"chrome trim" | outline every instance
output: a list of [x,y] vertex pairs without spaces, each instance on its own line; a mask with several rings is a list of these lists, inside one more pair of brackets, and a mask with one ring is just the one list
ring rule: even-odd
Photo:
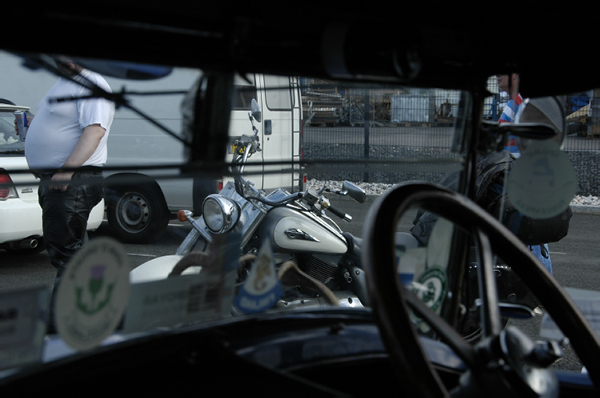
[[332,233],[337,237],[343,242],[347,244],[346,238],[337,230],[331,225],[327,222],[323,221],[320,217],[316,216],[312,211],[308,210],[303,210],[301,205],[299,209],[299,207],[288,204],[288,206],[294,209],[317,223],[325,228]]
[[317,242],[321,242],[319,240],[310,234],[298,228],[289,228],[284,232],[286,236],[290,239],[305,240]]
[[203,205],[203,215],[211,214],[207,210],[207,204],[212,203],[216,204],[221,214],[222,219],[221,224],[218,228],[214,229],[206,222],[206,216],[205,219],[205,223],[212,232],[220,234],[229,232],[234,227],[238,221],[240,216],[240,210],[237,204],[233,200],[217,194],[212,194],[205,199]]

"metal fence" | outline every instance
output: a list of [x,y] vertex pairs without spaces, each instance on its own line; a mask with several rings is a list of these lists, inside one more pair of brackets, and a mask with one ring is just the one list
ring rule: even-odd
[[[387,183],[391,184],[410,179],[437,181],[447,173],[447,167],[438,162],[450,159],[457,159],[458,155],[451,153],[453,126],[457,111],[460,93],[455,91],[407,89],[398,88],[393,90],[379,89],[346,88],[322,81],[304,81],[303,100],[304,142],[304,158],[335,161],[346,160],[343,164],[330,163],[319,169],[308,169],[309,177],[330,180],[349,179],[355,181]],[[366,160],[374,163],[362,167],[347,161]],[[385,163],[392,160],[397,163]]]
[[[303,118],[304,124],[304,159],[325,161],[321,167],[308,167],[309,178],[332,180],[348,179],[360,182],[375,182],[392,184],[407,180],[438,181],[446,175],[452,163],[458,156],[450,151],[452,144],[454,122],[458,112],[459,92],[444,90],[425,90],[409,88],[385,89],[368,89],[339,86],[327,81],[303,79],[302,84]],[[596,100],[591,92],[574,94],[561,98],[567,117],[567,137],[563,148],[570,158],[578,176],[579,187],[578,195],[600,195],[600,122],[589,116],[589,108],[600,107],[600,99]],[[488,80],[488,89],[493,95],[487,99],[484,108],[484,118],[497,122],[508,99],[506,94],[499,91],[495,77]],[[348,165],[348,160],[372,162],[369,166]]]

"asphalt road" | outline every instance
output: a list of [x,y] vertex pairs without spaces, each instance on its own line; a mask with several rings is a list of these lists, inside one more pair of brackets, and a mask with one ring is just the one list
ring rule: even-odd
[[[50,264],[46,251],[33,255],[25,255],[8,253],[0,250],[0,292],[20,290],[36,286],[43,286],[52,287],[55,275],[54,269]],[[130,265],[132,269],[151,259],[165,255],[174,254],[178,246],[192,228],[175,221],[172,224],[156,243],[150,244],[123,244],[129,256]],[[100,236],[113,237],[105,220],[98,230],[89,234],[90,239]]]
[[[600,246],[598,242],[600,235],[600,216],[596,215],[574,214],[570,226],[568,236],[559,242],[549,245],[553,266],[553,274],[564,287],[572,287],[600,291]],[[568,370],[579,371],[582,366],[569,344],[563,348],[564,356],[553,365],[557,368]],[[511,321],[511,323],[517,325],[531,335],[537,336],[543,318],[539,316],[529,321]]]
[[[600,257],[600,247],[597,243],[600,232],[600,216],[588,214],[575,214],[572,219],[568,236],[561,241],[550,245],[550,251],[553,261],[554,275],[562,285],[585,289],[600,290],[600,268],[598,264]],[[52,287],[55,273],[49,263],[46,251],[33,255],[18,255],[0,251],[0,292],[20,290],[35,286]],[[145,245],[137,244],[124,244],[125,248],[129,256],[132,269],[153,258],[164,255],[173,254],[189,230],[189,226],[174,222],[156,244]],[[371,197],[366,204],[359,204],[350,200],[332,197],[332,203],[353,216],[354,220],[350,224],[339,220],[339,225],[346,231],[358,236],[362,236],[362,225],[372,201]],[[580,371],[581,365],[567,345],[565,349],[565,357],[554,365],[559,368]],[[514,322],[533,336],[537,337],[541,316],[526,322]],[[91,233],[92,240],[95,236],[111,236],[108,227],[105,222],[98,231]],[[402,219],[401,230],[408,230],[414,213]]]

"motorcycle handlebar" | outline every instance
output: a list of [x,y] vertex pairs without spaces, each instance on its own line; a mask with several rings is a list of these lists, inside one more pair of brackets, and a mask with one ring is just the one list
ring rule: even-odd
[[302,192],[297,192],[299,193],[292,194],[278,201],[271,201],[265,198],[253,197],[246,197],[246,199],[251,200],[256,200],[264,204],[275,207],[276,206],[280,206],[297,199],[302,199],[304,193]]
[[331,205],[330,205],[326,208],[329,210],[334,214],[340,218],[347,222],[351,222],[352,220],[352,216],[342,211]]
[[[237,170],[238,175],[234,177],[235,181],[236,191],[239,195],[248,200],[256,200],[266,205],[274,207],[284,205],[295,200],[304,198],[309,205],[313,206],[316,201],[322,201],[318,198],[325,188],[316,195],[308,191],[292,194],[278,201],[271,201],[262,195],[254,196],[246,196],[244,193],[242,173],[247,160],[250,155],[260,149],[258,142],[258,130],[254,124],[254,116],[250,111],[249,116],[253,132],[253,136],[242,135],[241,139],[236,141],[237,145],[243,146],[243,152],[236,150],[233,161],[234,166]],[[347,222],[352,222],[352,216],[340,210],[328,203],[328,199],[324,208],[329,210],[338,217]]]
[[[290,202],[294,200],[301,199],[306,196],[304,192],[297,192],[299,193],[292,194],[278,201],[271,201],[265,198],[251,197],[247,197],[247,199],[260,201],[262,203],[271,206],[278,206],[283,205]],[[352,222],[352,216],[330,204],[328,204],[325,208],[343,220],[347,222]]]

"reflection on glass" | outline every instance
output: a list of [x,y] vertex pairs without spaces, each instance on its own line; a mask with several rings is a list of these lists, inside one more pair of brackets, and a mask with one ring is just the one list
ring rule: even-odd
[[[480,301],[480,292],[478,282],[479,263],[472,237],[449,221],[431,212],[418,209],[410,209],[399,221],[396,234],[397,271],[401,282],[406,287],[437,314],[443,314],[443,306],[449,303],[452,296],[459,297],[460,305],[456,327],[465,338],[470,339],[478,338],[481,328],[479,323]],[[493,261],[500,304],[523,305],[533,311],[538,305],[537,301],[528,288],[513,271],[512,268],[495,255]],[[467,244],[466,263],[456,263],[456,259],[462,257],[460,251]],[[414,319],[422,333],[430,330],[416,315]],[[508,320],[508,315],[513,316],[517,313],[504,310],[504,325]],[[464,280],[459,280],[451,275],[464,275]]]
[[402,283],[409,288],[430,308],[439,314],[443,302],[446,296],[448,285],[446,276],[450,258],[454,225],[445,219],[435,217],[430,213],[425,213],[415,219],[416,224],[422,218],[426,218],[428,222],[427,227],[428,237],[423,233],[419,233],[419,240],[413,234],[414,227],[408,232],[397,232],[396,237],[396,249],[398,260],[398,273]]
[[[455,127],[461,120],[460,93],[443,90],[423,90],[403,87],[377,88],[351,86],[312,79],[256,75],[236,80],[228,146],[223,151],[227,162],[235,161],[240,174],[208,175],[200,167],[179,168],[187,163],[183,149],[185,144],[127,109],[118,110],[109,140],[109,161],[105,169],[107,221],[91,234],[91,239],[108,235],[125,244],[132,283],[140,272],[158,285],[134,288],[139,294],[130,302],[143,309],[124,323],[130,330],[146,330],[144,322],[164,316],[169,322],[150,322],[148,327],[173,327],[264,312],[274,313],[337,307],[354,309],[370,306],[360,257],[362,226],[373,199],[398,182],[410,181],[445,182],[456,188],[463,154],[452,152],[452,143],[462,141]],[[477,260],[471,249],[464,263],[457,263],[458,253],[472,244],[456,226],[433,213],[412,209],[400,219],[396,235],[397,271],[399,280],[432,310],[443,316],[453,298],[460,296],[456,327],[465,338],[474,338],[479,330],[478,309]],[[2,295],[32,287],[20,275],[29,275],[39,266],[35,284],[51,290],[54,274],[43,252],[39,257],[26,258],[27,266],[7,255],[2,268],[16,272],[0,280]],[[131,97],[132,104],[183,137],[181,112],[182,94]],[[536,301],[509,266],[501,261],[502,253],[496,253],[495,273],[501,302],[536,308]],[[176,68],[169,76],[150,82],[127,82],[127,89],[139,91],[188,91],[203,72]],[[204,216],[222,222],[231,221],[233,226],[218,236],[239,237],[240,243],[228,248],[229,260],[209,256],[208,243],[217,234],[205,228]],[[348,192],[344,179],[369,190],[366,202],[357,203]],[[38,90],[25,82],[21,89],[29,94],[18,104],[35,108]],[[219,193],[234,204],[202,207],[206,196]],[[14,131],[12,117],[3,113],[0,128],[6,137]],[[263,119],[249,121],[252,100],[259,102]],[[565,266],[557,255],[559,276],[565,277]],[[267,283],[278,287],[263,293],[260,288]],[[111,77],[111,86],[121,87],[124,82]],[[25,198],[27,187],[22,183],[18,194]],[[173,220],[178,210],[188,211],[177,221]],[[422,332],[428,332],[427,326],[415,317]],[[241,298],[240,291],[258,294]],[[11,93],[18,93],[17,87],[7,86]],[[18,191],[10,186],[11,197]]]

